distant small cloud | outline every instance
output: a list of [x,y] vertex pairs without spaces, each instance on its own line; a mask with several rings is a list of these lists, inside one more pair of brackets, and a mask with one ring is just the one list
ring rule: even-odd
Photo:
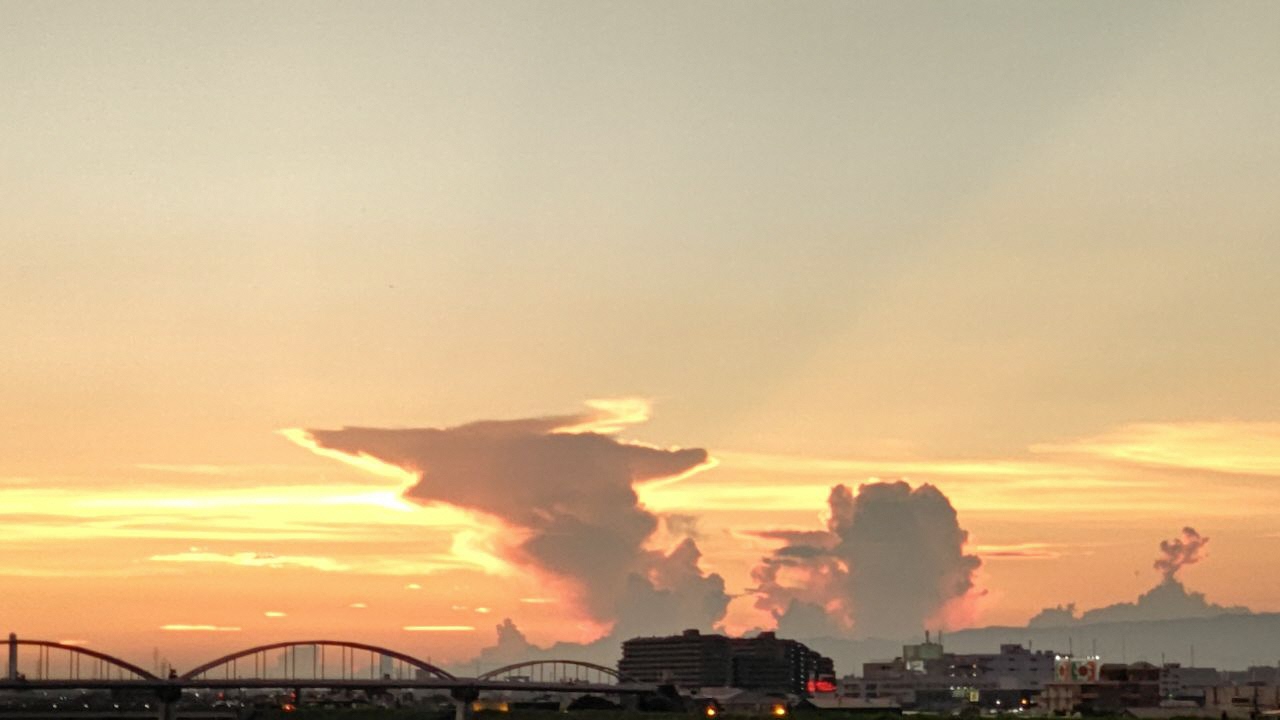
[[472,632],[476,627],[463,625],[411,625],[402,627],[404,631],[415,632]]
[[239,632],[242,628],[235,626],[221,626],[205,624],[168,624],[159,627],[163,631],[186,632]]
[[220,563],[251,567],[279,568],[288,567],[299,567],[325,571],[336,572],[348,570],[349,566],[326,557],[308,556],[280,556],[269,553],[243,552],[229,554],[201,551],[154,555],[148,559],[154,562],[209,563]]
[[491,612],[491,609],[487,607],[478,607],[473,610],[477,613],[482,614],[487,614]]
[[63,639],[57,641],[58,644],[72,646],[85,646],[90,644],[89,640],[79,639]]
[[1011,559],[1050,559],[1062,557],[1063,553],[1059,546],[1041,543],[1020,543],[1022,544],[999,545],[979,545],[969,548],[977,555],[984,558]]
[[553,604],[557,601],[553,598],[541,597],[525,597],[519,599],[519,602],[526,604]]
[[405,589],[410,590],[416,591],[421,589],[422,585],[415,583],[410,583],[405,585]]
[[287,616],[287,613],[279,611],[265,611],[263,616],[270,618],[282,618]]
[[369,606],[364,602],[353,602],[347,607],[354,609],[365,609]]
[[1137,423],[1126,425],[1101,435],[1062,443],[1048,443],[1031,446],[1034,452],[1045,453],[1089,455],[1111,461],[1147,466],[1189,469],[1212,472],[1273,476],[1280,475],[1280,422],[1257,422],[1225,421],[1210,422]]

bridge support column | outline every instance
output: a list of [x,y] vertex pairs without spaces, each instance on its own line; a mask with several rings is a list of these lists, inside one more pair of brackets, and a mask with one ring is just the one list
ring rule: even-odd
[[157,720],[176,720],[178,705],[182,692],[181,687],[177,685],[169,684],[157,689],[155,694],[157,699]]
[[177,714],[177,701],[171,702],[164,700],[158,701],[157,720],[176,720]]
[[455,707],[455,720],[468,720],[472,717],[471,707],[472,703],[479,697],[479,690],[474,688],[455,688],[450,691],[451,698]]
[[16,634],[11,632],[8,641],[8,656],[7,679],[15,682],[18,678],[18,647]]

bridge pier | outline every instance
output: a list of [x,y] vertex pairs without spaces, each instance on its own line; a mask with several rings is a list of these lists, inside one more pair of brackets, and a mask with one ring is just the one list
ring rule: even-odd
[[164,700],[158,701],[157,720],[176,720],[178,702],[171,702]]
[[178,706],[182,693],[181,686],[174,684],[167,684],[154,690],[157,700],[157,720],[176,720]]
[[472,715],[471,705],[479,696],[479,690],[475,688],[464,688],[454,688],[450,690],[450,695],[455,707],[455,720],[469,720]]

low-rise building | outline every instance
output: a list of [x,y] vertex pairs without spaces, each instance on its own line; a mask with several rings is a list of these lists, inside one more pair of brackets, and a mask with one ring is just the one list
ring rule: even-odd
[[840,691],[843,696],[866,702],[890,702],[916,710],[947,711],[970,705],[998,708],[1030,707],[1036,703],[1040,693],[1053,678],[1055,654],[1048,651],[1033,651],[1016,644],[1001,645],[999,653],[946,653],[941,643],[931,642],[926,635],[926,643],[904,646],[902,656],[894,661],[865,663],[861,677],[848,677],[841,681]]

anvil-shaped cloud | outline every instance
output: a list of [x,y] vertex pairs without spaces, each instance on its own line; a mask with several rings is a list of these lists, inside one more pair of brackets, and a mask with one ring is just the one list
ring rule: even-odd
[[[648,403],[633,400],[590,402],[591,412],[513,420],[482,421],[449,428],[390,429],[362,427],[287,432],[287,436],[326,455],[337,453],[361,466],[378,463],[400,469],[413,478],[403,491],[407,499],[425,503],[445,503],[499,518],[510,531],[511,541],[497,549],[507,560],[567,587],[589,617],[602,622],[617,622],[639,589],[705,596],[707,601],[688,604],[700,614],[685,621],[702,627],[718,619],[727,601],[720,578],[696,571],[697,549],[690,544],[668,555],[644,549],[646,543],[658,528],[658,517],[639,504],[635,484],[683,477],[709,465],[708,453],[700,448],[664,449],[619,440],[608,434],[648,417]],[[689,577],[689,557],[694,559],[695,577]]]

